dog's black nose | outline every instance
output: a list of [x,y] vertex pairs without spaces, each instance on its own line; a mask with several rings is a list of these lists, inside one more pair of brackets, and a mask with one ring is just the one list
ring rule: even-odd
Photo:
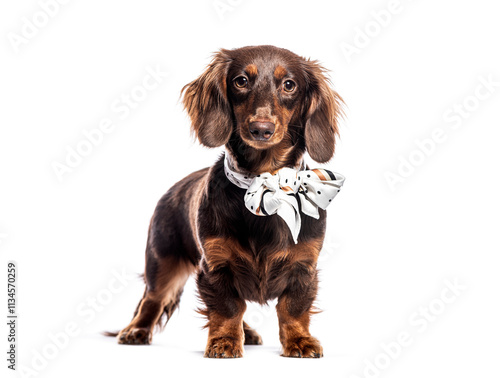
[[274,134],[275,130],[275,124],[271,122],[251,122],[249,126],[249,129],[252,136],[254,140],[264,141],[270,139],[273,134]]

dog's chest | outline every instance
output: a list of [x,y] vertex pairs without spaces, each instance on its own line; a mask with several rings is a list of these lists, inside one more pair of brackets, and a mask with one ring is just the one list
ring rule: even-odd
[[286,250],[276,250],[264,249],[257,251],[248,249],[244,251],[244,255],[237,256],[231,265],[231,269],[234,279],[234,283],[243,299],[264,303],[279,296],[285,289],[288,283],[290,274],[293,269],[294,262],[289,258]]

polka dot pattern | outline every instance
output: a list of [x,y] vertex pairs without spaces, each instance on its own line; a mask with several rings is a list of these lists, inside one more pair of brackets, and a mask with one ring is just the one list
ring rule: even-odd
[[226,176],[230,182],[239,187],[247,190],[244,197],[246,208],[257,216],[267,216],[276,214],[282,218],[289,228],[296,244],[301,226],[301,213],[314,218],[319,219],[319,208],[324,209],[328,206],[340,190],[345,180],[343,175],[324,169],[305,170],[303,162],[298,168],[284,168],[273,174],[267,172],[254,175],[248,172],[240,172],[230,158],[228,153],[226,153],[224,164]]

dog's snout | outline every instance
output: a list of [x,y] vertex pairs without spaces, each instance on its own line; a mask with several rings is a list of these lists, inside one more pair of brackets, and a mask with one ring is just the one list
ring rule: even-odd
[[252,135],[253,139],[262,141],[269,140],[274,133],[275,131],[275,124],[271,122],[251,122],[249,126],[249,130],[251,135]]

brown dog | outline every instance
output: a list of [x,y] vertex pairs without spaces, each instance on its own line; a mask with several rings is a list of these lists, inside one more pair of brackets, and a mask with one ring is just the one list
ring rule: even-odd
[[[208,319],[209,334],[205,357],[242,357],[244,344],[261,344],[261,337],[242,320],[247,300],[262,303],[278,297],[277,311],[280,328],[279,335],[285,357],[322,357],[322,346],[309,332],[309,322],[318,284],[316,265],[325,234],[326,211],[319,209],[319,219],[304,215],[296,243],[284,220],[277,215],[257,216],[245,207],[245,190],[227,180],[223,155],[213,166],[193,173],[174,185],[160,200],[151,221],[147,243],[145,275],[146,289],[130,324],[117,335],[120,344],[150,344],[154,326],[163,327],[177,307],[186,281],[195,272],[200,297],[206,307],[201,311]],[[286,167],[300,167],[305,150],[317,162],[326,162],[333,157],[341,99],[330,87],[322,67],[287,50],[269,46],[256,46],[230,50],[221,50],[200,77],[183,88],[183,103],[192,121],[192,129],[201,143],[209,147],[225,146],[232,167],[239,173],[253,177],[266,172],[273,174]]]

